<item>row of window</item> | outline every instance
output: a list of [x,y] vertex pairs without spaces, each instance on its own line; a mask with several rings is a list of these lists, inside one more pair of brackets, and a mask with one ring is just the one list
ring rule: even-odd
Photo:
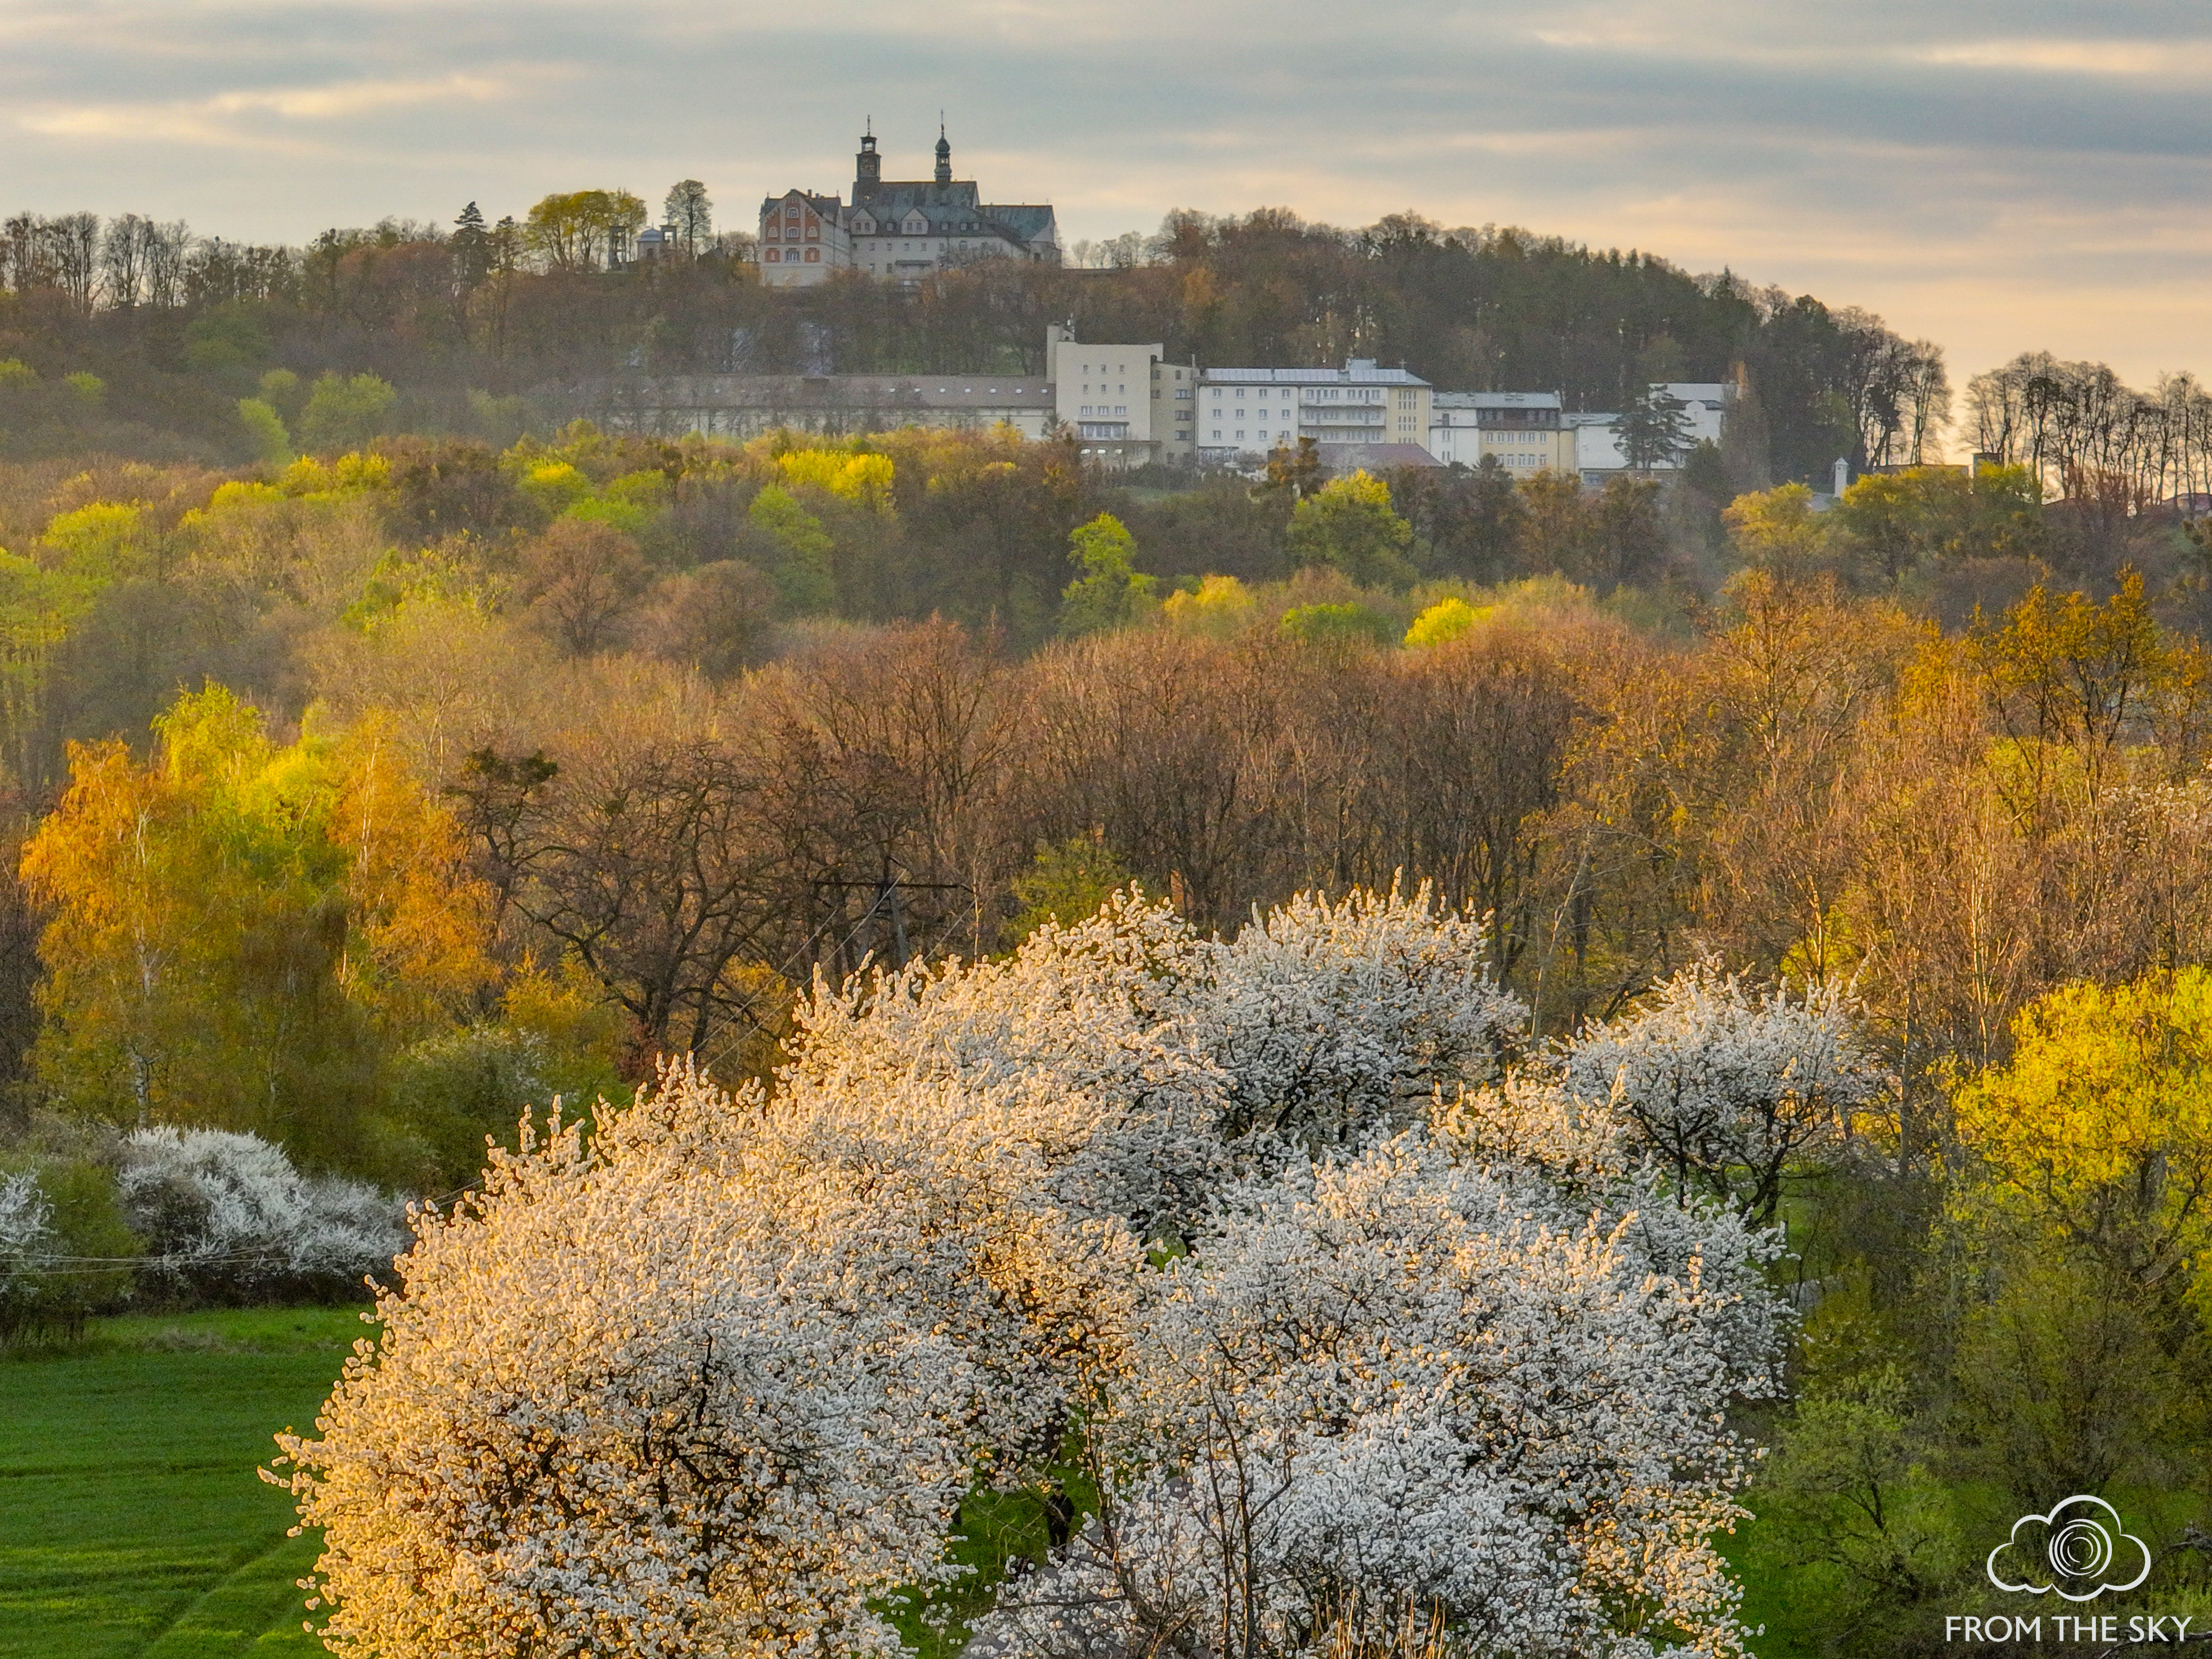
[[[1362,389],[1303,388],[1306,402],[1345,402],[1357,404],[1376,405],[1388,401],[1382,391]],[[1415,407],[1417,393],[1406,389],[1398,392],[1398,405],[1402,408]],[[1280,397],[1286,401],[1297,399],[1301,390],[1286,386],[1280,389]],[[1270,390],[1265,386],[1254,389],[1254,395],[1259,401],[1267,401]],[[1218,403],[1225,395],[1224,387],[1212,387],[1212,397]],[[1233,387],[1234,398],[1243,401],[1248,387]]]
[[[783,256],[778,248],[771,246],[765,249],[763,253],[763,263],[800,262],[800,250],[795,247],[788,250],[787,256]],[[820,249],[815,246],[810,246],[805,249],[805,261],[808,263],[819,263]]]
[[1115,406],[1098,405],[1094,409],[1093,405],[1085,404],[1079,407],[1079,415],[1084,416],[1115,415],[1126,416],[1128,411],[1126,406]]

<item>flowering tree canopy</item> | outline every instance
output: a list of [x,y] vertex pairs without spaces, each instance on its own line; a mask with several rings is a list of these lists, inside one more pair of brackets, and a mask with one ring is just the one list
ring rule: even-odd
[[1620,1116],[1674,1177],[1679,1195],[1704,1190],[1763,1222],[1775,1216],[1786,1169],[1841,1135],[1852,1115],[1883,1091],[1886,1079],[1856,1042],[1842,998],[1832,990],[1794,1000],[1784,993],[1753,996],[1736,979],[1701,963],[1667,981],[1650,1006],[1582,1035],[1562,1056],[1567,1086],[1587,1097],[1611,1097]]
[[283,1441],[303,1520],[325,1528],[325,1640],[349,1653],[863,1654],[896,1647],[884,1598],[944,1581],[957,1505],[977,1480],[1022,1482],[1074,1443],[1094,1474],[1098,1510],[1050,1563],[1003,1586],[981,1633],[1012,1650],[1245,1659],[1301,1650],[1418,1604],[1470,1651],[1739,1652],[1734,1590],[1709,1540],[1731,1522],[1747,1455],[1725,1425],[1728,1402],[1770,1390],[1781,1315],[1761,1276],[1773,1239],[1724,1206],[1670,1193],[1610,1088],[1592,1100],[1542,1062],[1502,1073],[1522,1016],[1486,974],[1480,926],[1399,894],[1297,901],[1223,942],[1129,895],[1078,926],[1045,925],[1006,961],[915,969],[816,988],[775,1088],[726,1093],[679,1067],[585,1139],[573,1123],[495,1158],[483,1191],[451,1213],[419,1213],[416,1243],[312,1436]]

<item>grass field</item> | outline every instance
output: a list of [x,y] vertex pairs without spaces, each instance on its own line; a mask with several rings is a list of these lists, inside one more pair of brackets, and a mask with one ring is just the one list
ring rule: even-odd
[[[257,1480],[279,1428],[310,1426],[350,1344],[366,1331],[352,1310],[256,1310],[96,1321],[83,1344],[62,1353],[0,1357],[0,1659],[307,1659],[323,1650],[301,1631],[302,1596],[294,1583],[313,1566],[315,1540],[285,1536],[292,1516],[288,1495]],[[926,1659],[943,1659],[960,1646],[963,1618],[975,1613],[1012,1554],[1042,1553],[1043,1512],[1030,1495],[977,1495],[965,1510],[970,1540],[955,1550],[984,1573],[897,1620]],[[1784,1584],[1752,1583],[1744,1613],[1768,1633],[1752,1645],[1765,1659],[1806,1655]],[[1723,1547],[1741,1559],[1741,1534]]]
[[351,1342],[366,1331],[352,1310],[251,1310],[96,1321],[83,1346],[64,1353],[0,1358],[0,1659],[207,1659],[251,1653],[257,1659],[303,1659],[323,1650],[301,1632],[302,1597],[293,1583],[313,1565],[314,1540],[287,1538],[290,1499],[255,1476],[275,1450],[270,1436],[286,1426],[309,1428]]

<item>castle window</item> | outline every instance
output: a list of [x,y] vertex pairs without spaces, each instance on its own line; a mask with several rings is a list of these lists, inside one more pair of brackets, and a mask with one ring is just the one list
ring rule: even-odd
[[777,263],[780,259],[780,252],[778,248],[771,246],[765,251],[765,260],[769,263]]
[[808,247],[805,252],[805,258],[808,262],[818,262],[819,257],[819,249],[816,247]]

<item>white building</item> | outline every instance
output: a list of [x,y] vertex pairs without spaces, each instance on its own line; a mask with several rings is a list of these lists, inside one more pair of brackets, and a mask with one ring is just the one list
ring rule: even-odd
[[[1688,451],[1702,442],[1720,444],[1733,389],[1723,383],[1654,383],[1653,389],[1672,397],[1682,405],[1684,448],[1675,458],[1660,464],[1654,471],[1670,471],[1679,466]],[[1601,482],[1606,477],[1628,470],[1628,459],[1622,447],[1617,413],[1570,416],[1574,423],[1575,451],[1572,465],[1583,474],[1586,482]]]
[[1198,371],[1193,389],[1194,453],[1200,459],[1231,462],[1310,438],[1322,447],[1347,444],[1422,444],[1430,434],[1431,386],[1403,368],[1382,368],[1373,360],[1352,359],[1341,368],[1206,368]]
[[852,200],[795,190],[764,200],[760,212],[759,266],[763,283],[784,288],[823,283],[836,270],[849,269],[880,279],[912,281],[945,269],[987,258],[1003,257],[1057,264],[1060,258],[1055,213],[1050,204],[984,204],[976,181],[953,179],[949,142],[941,130],[932,180],[887,181],[881,178],[881,159],[872,131],[864,135],[857,157]]
[[1031,441],[1051,436],[1058,424],[1052,387],[1039,377],[986,374],[911,375],[760,375],[735,374],[664,377],[610,386],[594,415],[604,429],[678,438],[691,433],[740,441],[782,428],[836,439],[908,427],[976,430],[1007,426]]
[[1575,465],[1575,434],[1567,428],[1559,396],[1553,393],[1504,392],[1436,393],[1432,400],[1427,447],[1440,463],[1475,466],[1489,457],[1519,476],[1532,476],[1540,471],[1568,471]]
[[1048,325],[1046,338],[1046,378],[1053,390],[1057,418],[1078,441],[1086,457],[1116,465],[1142,465],[1155,459],[1187,459],[1190,454],[1194,368],[1165,362],[1163,345],[1079,343],[1068,326]]

